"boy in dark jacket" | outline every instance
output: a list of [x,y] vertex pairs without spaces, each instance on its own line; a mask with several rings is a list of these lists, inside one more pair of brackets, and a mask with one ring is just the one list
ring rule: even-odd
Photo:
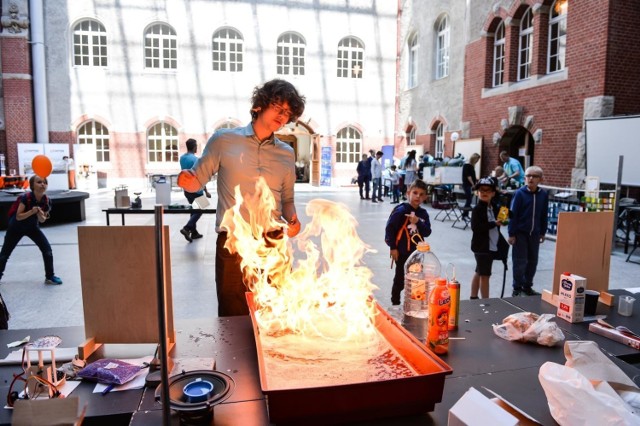
[[471,227],[473,234],[471,242],[471,248],[476,260],[476,268],[471,284],[471,299],[477,299],[479,291],[482,298],[489,298],[489,284],[493,260],[506,258],[508,251],[508,244],[500,232],[500,228],[503,224],[496,220],[499,208],[492,200],[496,193],[496,184],[494,179],[486,177],[479,180],[475,186],[479,200],[472,212]]
[[418,178],[410,186],[407,191],[408,200],[395,207],[391,213],[386,225],[385,234],[385,242],[390,248],[390,256],[396,264],[396,268],[393,282],[391,300],[393,305],[399,305],[401,293],[404,288],[404,266],[409,256],[416,250],[417,242],[412,240],[413,235],[420,235],[424,240],[432,233],[428,212],[421,206],[427,197],[427,184]]
[[544,241],[547,227],[548,197],[548,192],[538,187],[543,180],[543,170],[537,166],[531,166],[525,170],[525,185],[516,191],[512,199],[509,226],[508,225],[509,242],[513,247],[512,257],[513,267],[513,296],[526,295],[539,295],[539,293],[532,289],[534,276],[536,272],[538,260],[539,244]]

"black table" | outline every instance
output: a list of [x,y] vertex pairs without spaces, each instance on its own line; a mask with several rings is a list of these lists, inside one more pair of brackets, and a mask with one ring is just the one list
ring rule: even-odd
[[[501,395],[546,425],[556,424],[550,414],[546,397],[537,377],[541,365],[548,361],[564,364],[565,360],[562,343],[551,348],[532,344],[504,341],[493,333],[492,325],[501,322],[504,317],[524,310],[539,313],[555,313],[555,308],[535,296],[503,299],[461,300],[459,329],[450,336],[464,339],[450,340],[449,353],[441,358],[453,368],[453,373],[446,377],[442,402],[437,404],[432,412],[414,416],[402,416],[365,423],[369,425],[447,425],[448,411],[471,386],[480,389],[486,387]],[[269,425],[267,402],[261,391],[255,343],[251,322],[248,316],[176,321],[177,330],[175,356],[179,358],[206,357],[215,358],[217,370],[231,376],[237,385],[233,395],[214,409],[214,424]],[[108,393],[105,397],[91,393],[93,384],[82,383],[70,396],[80,396],[80,402],[89,406],[85,424],[134,425],[159,425],[162,418],[161,406],[154,400],[154,389]],[[566,336],[566,340],[587,339],[597,341],[609,357],[631,378],[640,382],[640,370],[633,365],[632,349],[589,332],[586,324],[572,324],[556,319]],[[56,334],[62,337],[64,347],[74,346],[85,340],[82,326],[50,329],[0,331],[0,356],[4,358],[9,351],[5,343],[21,339],[28,334],[35,338],[48,334]],[[617,316],[616,309],[600,305],[597,312],[606,311],[609,320],[615,324],[623,324],[633,329],[640,325],[640,313],[628,318]],[[0,397],[5,398],[7,381],[19,366],[0,366]],[[415,323],[406,322],[408,329],[424,342],[425,328]],[[9,424],[11,413],[3,409],[0,415],[0,424]]]
[[[154,214],[155,210],[154,209],[118,208],[109,208],[101,210],[106,214],[106,222],[107,226],[110,226],[110,215],[115,214],[121,214],[121,224],[125,226],[125,215],[132,214]],[[182,208],[166,208],[162,210],[164,214],[189,214],[199,212],[203,214],[215,214],[217,209],[204,209]]]
[[[51,202],[52,208],[51,217],[42,225],[75,222],[81,222],[86,219],[85,212],[85,199],[89,198],[90,194],[86,192],[78,191],[53,190],[45,192]],[[0,193],[0,230],[6,229],[8,225],[8,213],[11,206],[22,192],[2,190]]]

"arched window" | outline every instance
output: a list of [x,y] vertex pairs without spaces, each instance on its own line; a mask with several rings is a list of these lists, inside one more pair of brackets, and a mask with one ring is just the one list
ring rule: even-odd
[[145,68],[156,69],[177,69],[177,41],[176,32],[169,25],[161,23],[150,25],[146,30],[144,36],[144,48]]
[[548,60],[548,68],[547,72],[551,73],[563,70],[565,68],[566,42],[567,19],[568,5],[568,0],[556,0],[551,7],[551,15],[549,23],[549,37]]
[[357,163],[361,157],[362,135],[360,131],[354,127],[350,126],[347,126],[338,131],[336,138],[336,163]]
[[297,34],[289,32],[283,34],[278,38],[277,45],[277,75],[305,75],[305,48],[306,44],[303,38]]
[[346,78],[362,78],[363,70],[364,46],[360,41],[353,37],[345,37],[339,42],[337,54],[337,77]]
[[436,55],[436,79],[440,79],[448,76],[449,72],[449,59],[450,37],[450,30],[448,16],[443,16],[438,25],[437,32]]
[[528,8],[521,19],[519,33],[518,67],[518,81],[528,79],[530,76],[532,60],[533,36],[533,18],[532,9]]
[[238,127],[238,125],[230,121],[227,121],[222,124],[216,127],[215,131],[222,129],[232,129]]
[[495,32],[494,38],[493,61],[493,87],[501,86],[504,82],[505,51],[505,27],[504,22],[500,22]]
[[243,39],[240,33],[234,29],[230,28],[223,28],[214,33],[212,39],[212,56],[213,70],[218,71],[239,72],[243,71]]
[[415,33],[409,38],[408,43],[408,85],[407,85],[409,89],[413,88],[417,86],[418,78],[418,52],[419,48],[418,39],[418,35],[419,34]]
[[88,19],[77,23],[73,29],[73,58],[75,66],[104,67],[108,66],[107,47],[107,36],[105,28],[99,21]]
[[438,158],[443,158],[444,156],[444,127],[443,123],[439,123],[437,128],[436,131],[436,136],[435,157]]
[[163,162],[179,162],[178,145],[178,134],[177,129],[167,123],[159,122],[148,129],[147,136],[148,162],[152,163]]
[[109,141],[109,131],[107,127],[94,120],[91,120],[84,123],[78,128],[77,132],[76,143],[83,145],[91,145],[95,148],[96,160],[98,162],[110,162]]
[[408,134],[408,145],[416,145],[416,128],[414,125],[410,130]]

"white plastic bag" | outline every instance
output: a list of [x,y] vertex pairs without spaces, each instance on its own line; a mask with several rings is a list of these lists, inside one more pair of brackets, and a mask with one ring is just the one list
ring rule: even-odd
[[553,346],[557,343],[564,340],[565,336],[555,322],[551,321],[555,316],[552,314],[544,314],[539,316],[531,312],[520,312],[507,316],[501,325],[493,325],[494,334],[506,340],[513,341],[532,342],[547,346]]
[[547,398],[551,415],[560,425],[567,426],[603,425],[614,426],[640,425],[640,418],[634,415],[631,408],[619,397],[607,382],[598,382],[596,387],[583,375],[575,369],[551,362],[547,362],[541,366],[539,373],[539,379]]

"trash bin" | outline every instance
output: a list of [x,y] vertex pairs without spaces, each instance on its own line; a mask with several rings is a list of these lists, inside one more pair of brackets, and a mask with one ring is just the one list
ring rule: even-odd
[[98,188],[107,188],[107,172],[105,171],[99,171],[101,170],[97,171],[97,182]]
[[164,176],[160,176],[155,182],[156,200],[156,204],[160,204],[164,206],[168,206],[171,202],[171,181]]

